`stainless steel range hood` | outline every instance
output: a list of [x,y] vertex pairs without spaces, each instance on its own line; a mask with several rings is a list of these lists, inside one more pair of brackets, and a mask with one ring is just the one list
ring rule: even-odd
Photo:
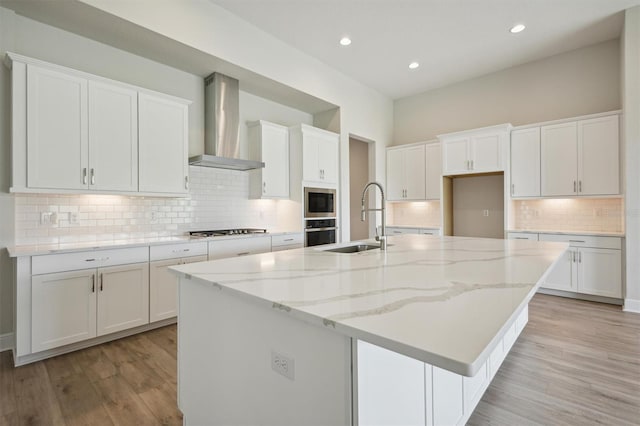
[[239,84],[238,80],[219,73],[213,73],[205,79],[205,154],[189,158],[189,165],[217,168],[239,170],[249,170],[263,168],[264,162],[239,159]]

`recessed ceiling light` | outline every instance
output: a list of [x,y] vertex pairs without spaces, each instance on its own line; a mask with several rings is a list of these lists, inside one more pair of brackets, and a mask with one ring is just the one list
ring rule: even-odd
[[343,46],[347,46],[351,44],[351,42],[352,42],[350,38],[345,36],[340,40],[340,44]]
[[523,31],[526,28],[525,25],[521,24],[515,24],[510,30],[511,33],[519,33]]
[[415,69],[419,67],[421,65],[417,62],[413,62],[409,64],[409,68],[411,69]]

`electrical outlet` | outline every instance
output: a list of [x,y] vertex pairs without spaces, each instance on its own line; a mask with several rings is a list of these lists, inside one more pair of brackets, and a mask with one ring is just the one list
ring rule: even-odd
[[294,372],[295,368],[294,359],[283,355],[278,353],[274,351],[271,351],[271,368],[276,372],[290,379],[290,380],[294,380]]
[[45,225],[47,225],[51,223],[51,212],[42,212],[40,218],[40,224]]
[[74,225],[78,225],[79,224],[78,213],[74,212],[70,212],[69,215],[69,220],[70,224]]
[[483,210],[483,215],[484,217],[488,217],[489,215],[489,211],[490,210],[487,209]]

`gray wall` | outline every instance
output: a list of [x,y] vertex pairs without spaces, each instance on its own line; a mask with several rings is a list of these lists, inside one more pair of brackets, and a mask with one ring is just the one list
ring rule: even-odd
[[[351,223],[350,236],[350,240],[356,240],[369,238],[369,223],[375,216],[372,214],[367,213],[367,220],[363,222],[360,215],[361,209],[361,194],[364,187],[369,179],[369,144],[364,142],[350,137],[349,157],[350,167],[349,165],[350,174],[349,178],[350,184],[350,219]],[[377,195],[377,192],[370,192],[370,196]]]
[[[503,175],[459,177],[453,179],[453,236],[489,238],[504,238],[504,194]],[[483,210],[488,210],[489,216],[483,216]]]
[[547,58],[420,94],[396,100],[394,106],[394,145],[409,143],[431,139],[440,134],[509,122],[514,125],[519,125],[612,110],[621,109],[620,88],[620,55],[619,40],[616,39]]

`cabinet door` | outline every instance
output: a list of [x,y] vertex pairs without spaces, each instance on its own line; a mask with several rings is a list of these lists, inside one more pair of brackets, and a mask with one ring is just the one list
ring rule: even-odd
[[457,425],[463,416],[463,377],[457,374],[439,368],[434,366],[432,379],[433,389],[433,425]]
[[540,128],[536,128],[513,131],[511,134],[511,187],[510,189],[512,197],[536,197],[540,196]]
[[149,271],[148,262],[129,265],[99,268],[98,271],[97,330],[98,336],[120,331],[149,323]]
[[177,287],[178,277],[169,271],[168,268],[174,265],[192,263],[207,260],[207,256],[196,256],[183,259],[174,259],[150,262],[149,289],[149,316],[150,322],[153,322],[177,316]]
[[426,200],[439,200],[441,196],[441,191],[442,161],[441,144],[429,144],[425,146],[425,162],[426,170],[425,175],[426,179],[425,196]]
[[619,130],[618,115],[586,120],[578,121],[578,165],[579,195],[612,195],[619,194]]
[[574,122],[541,127],[541,196],[549,196],[577,195],[577,124]]
[[302,135],[303,143],[302,141],[303,149],[303,180],[321,182],[321,174],[318,157],[319,153],[319,145],[321,141],[316,135],[308,134],[303,131]]
[[410,200],[425,200],[426,194],[425,146],[419,146],[403,149],[404,162],[405,168],[405,180],[406,198]]
[[262,161],[266,164],[262,171],[263,198],[289,198],[289,151],[288,130],[284,127],[261,126],[262,136],[261,134]]
[[138,191],[138,124],[137,92],[128,88],[115,85],[90,81],[88,87],[89,131],[89,188],[95,190]]
[[144,192],[171,193],[186,193],[188,185],[188,108],[185,104],[169,99],[140,92],[139,97],[139,191]]
[[578,257],[578,284],[577,291],[582,293],[615,298],[622,298],[622,269],[621,250],[602,249],[590,248],[580,248],[577,253]]
[[464,138],[462,139],[445,141],[442,146],[443,152],[443,174],[447,175],[463,173],[469,173],[469,151],[470,138]]
[[545,288],[567,291],[576,292],[577,290],[577,277],[575,264],[577,255],[575,250],[569,249],[548,274],[544,282],[541,286]]
[[389,201],[400,200],[404,200],[404,191],[405,187],[404,184],[405,178],[404,161],[404,157],[401,149],[387,150],[387,198]]
[[339,140],[337,136],[326,135],[322,138],[318,146],[318,163],[321,171],[322,181],[327,184],[337,184],[338,180],[338,169],[339,157],[338,153],[339,149]]
[[38,275],[32,276],[32,343],[32,352],[37,352],[96,337],[96,271],[92,269],[79,271]]
[[88,155],[87,116],[87,80],[71,75],[28,64],[27,70],[27,185],[31,188],[74,189],[87,189]]
[[469,158],[472,160],[470,167],[473,172],[482,172],[501,171],[505,169],[502,163],[502,145],[500,135],[487,135],[489,136],[474,137],[471,147],[472,153]]

